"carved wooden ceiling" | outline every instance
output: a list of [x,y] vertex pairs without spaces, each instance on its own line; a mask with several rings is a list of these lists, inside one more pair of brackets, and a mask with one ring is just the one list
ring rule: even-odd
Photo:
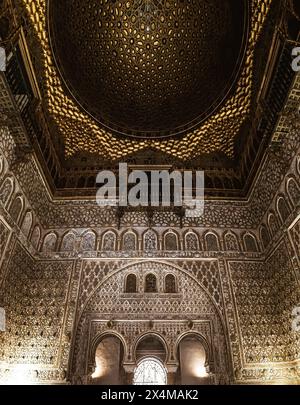
[[168,137],[200,129],[202,123],[215,113],[230,94],[235,95],[237,89],[234,85],[240,74],[241,67],[245,54],[245,45],[248,41],[248,2],[244,0],[237,2],[230,0],[212,0],[208,1],[190,0],[181,1],[149,0],[118,1],[114,2],[105,0],[91,1],[74,0],[67,1],[51,0],[49,4],[49,29],[54,58],[57,63],[59,73],[75,102],[80,105],[109,133],[145,138],[157,138]]
[[[96,173],[102,168],[115,169],[120,161],[136,165],[168,165],[173,168],[203,169],[206,173],[206,189],[209,195],[221,197],[246,197],[265,149],[269,143],[279,114],[282,109],[294,75],[290,68],[291,48],[299,39],[295,22],[299,23],[298,8],[292,0],[176,0],[133,0],[129,1],[89,0],[16,0],[12,10],[11,45],[16,59],[25,52],[16,52],[16,33],[23,29],[28,56],[24,64],[29,77],[28,84],[36,83],[37,90],[30,92],[31,106],[22,112],[25,125],[35,147],[52,190],[57,195],[80,195],[93,194]],[[14,66],[8,66],[8,78],[14,85]],[[25,76],[24,69],[18,77]]]
[[[254,1],[248,15],[248,2],[241,1],[237,11],[235,1],[216,0],[211,2],[186,0],[172,3],[172,8],[169,2],[152,2],[168,22],[153,24],[155,34],[145,32],[132,23],[122,26],[136,9],[138,2],[119,1],[114,3],[115,7],[111,8],[111,2],[106,1],[95,3],[88,1],[75,2],[48,0],[48,10],[52,21],[54,41],[54,53],[51,47],[47,18],[47,5],[45,0],[39,0],[39,7],[29,0],[22,0],[29,10],[29,15],[40,43],[44,58],[41,74],[44,82],[48,112],[64,139],[66,157],[83,152],[95,153],[109,160],[119,159],[150,147],[184,160],[213,152],[219,152],[233,158],[235,136],[245,121],[250,110],[255,46],[257,42],[272,1]],[[144,139],[129,139],[121,138],[108,128],[96,121],[82,109],[76,99],[101,122],[128,134],[131,127],[133,133],[144,135]],[[158,139],[160,122],[163,135],[194,127],[181,138],[172,137],[165,140],[149,139],[149,134],[154,130]],[[243,62],[236,85],[224,100],[224,96],[234,83],[234,78],[242,57]],[[133,51],[139,53],[143,52],[136,69]],[[128,16],[124,22],[127,4],[132,3],[135,7],[127,12]],[[240,53],[244,33],[247,37],[244,49]],[[250,36],[246,33],[248,16],[250,20]],[[64,80],[69,84],[73,97],[64,85]],[[154,50],[156,40],[161,41],[161,46]],[[148,60],[152,62],[149,66],[145,63],[144,72],[142,64]],[[59,65],[57,70],[54,56],[58,57]],[[149,77],[150,86],[147,90],[146,77]],[[101,52],[100,43],[105,47],[105,52]],[[125,54],[131,55],[128,63]],[[158,103],[159,96],[165,99]],[[168,90],[169,98],[164,94]],[[188,24],[194,25],[190,30]],[[197,126],[197,121],[203,122]]]

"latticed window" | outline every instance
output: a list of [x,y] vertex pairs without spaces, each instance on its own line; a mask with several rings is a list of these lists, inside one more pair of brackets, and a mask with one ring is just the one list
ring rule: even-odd
[[125,289],[126,293],[136,293],[137,289],[137,280],[135,275],[133,274],[129,274],[127,277],[126,281],[126,285]]
[[115,243],[116,237],[115,239],[115,234],[111,232],[109,232],[104,235],[102,247],[104,251],[111,251],[115,250]]
[[176,280],[174,275],[170,274],[168,274],[165,279],[165,292],[168,293],[175,293],[176,291]]
[[156,250],[157,248],[157,239],[156,235],[153,231],[149,230],[144,236],[144,250]]
[[136,238],[134,234],[132,233],[128,233],[124,235],[124,242],[123,246],[124,250],[126,250],[131,251],[136,250]]
[[196,235],[192,233],[188,233],[185,238],[186,242],[186,250],[191,251],[197,251],[198,249],[198,242],[197,237]]
[[157,283],[156,276],[152,274],[148,274],[146,277],[145,284],[145,292],[151,293],[153,292],[157,292]]
[[56,246],[57,238],[56,234],[52,233],[50,234],[49,234],[45,237],[43,245],[43,251],[46,252],[51,252],[55,251]]
[[162,363],[156,359],[152,358],[146,358],[139,364],[134,373],[134,382],[133,380],[134,385],[167,385],[167,374],[165,369]]
[[73,251],[75,247],[75,238],[74,234],[70,233],[66,235],[65,235],[62,242],[61,250],[64,251]]
[[227,234],[225,238],[226,249],[229,251],[239,251],[238,241],[237,240],[236,236],[232,234]]
[[96,237],[96,235],[92,232],[87,232],[83,237],[81,242],[81,246],[82,250],[87,251],[91,251],[95,249]]

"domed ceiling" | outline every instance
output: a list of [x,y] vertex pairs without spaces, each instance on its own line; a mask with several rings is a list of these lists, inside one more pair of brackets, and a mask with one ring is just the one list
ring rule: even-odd
[[[273,37],[278,30],[273,20],[279,18],[278,5],[284,6],[280,0],[57,0],[19,0],[16,5],[25,27],[24,31],[34,73],[33,82],[37,84],[34,107],[29,111],[33,124],[28,119],[29,131],[36,127],[37,151],[57,195],[72,196],[75,189],[83,195],[92,193],[98,171],[103,169],[116,170],[119,162],[126,162],[133,167],[162,167],[197,170],[205,170],[206,187],[214,196],[246,196],[273,127],[270,117],[276,119],[279,109],[275,78],[281,85],[286,76],[278,69],[278,80],[272,69],[265,70],[269,61],[276,57],[277,48],[273,44]],[[281,65],[289,67],[289,61]]]
[[49,27],[51,43],[55,60],[63,81],[77,103],[101,125],[116,133],[124,135],[145,138],[158,138],[176,135],[189,131],[198,126],[215,111],[234,88],[242,65],[248,29],[248,1],[240,0],[182,0],[178,1],[156,0],[51,0],[49,4]]

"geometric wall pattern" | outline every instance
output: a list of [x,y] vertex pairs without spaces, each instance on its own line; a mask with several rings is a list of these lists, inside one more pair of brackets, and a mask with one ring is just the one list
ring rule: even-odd
[[[196,221],[182,220],[173,212],[157,212],[151,217],[142,211],[129,211],[120,219],[113,210],[102,210],[90,201],[77,201],[53,200],[45,185],[34,154],[23,160],[16,157],[14,140],[6,128],[0,128],[0,302],[7,312],[7,331],[0,334],[0,379],[6,381],[19,369],[30,380],[37,382],[88,382],[93,363],[91,353],[98,335],[110,329],[123,337],[128,349],[127,366],[132,360],[130,348],[139,334],[156,331],[168,340],[170,351],[176,335],[194,328],[204,335],[213,353],[224,353],[224,357],[216,356],[211,364],[214,382],[235,383],[300,382],[300,334],[292,330],[292,311],[300,302],[299,239],[300,140],[299,121],[295,120],[295,105],[300,99],[300,81],[298,76],[288,102],[289,109],[283,112],[275,135],[281,143],[272,144],[266,153],[248,201],[207,201],[204,217]],[[144,277],[151,272],[157,276],[158,290],[151,298],[143,293]],[[125,278],[130,272],[137,274],[137,294],[125,293]],[[174,274],[177,284],[176,293],[166,294],[163,287],[166,273]],[[176,364],[175,352],[168,362]],[[91,340],[84,339],[91,330]],[[134,324],[128,328],[128,317]],[[78,356],[79,346],[84,357]],[[206,332],[209,324],[213,333]]]
[[[84,382],[87,375],[91,375],[89,366],[94,366],[93,356],[89,356],[93,341],[102,334],[108,331],[122,337],[125,347],[125,361],[128,366],[133,362],[135,342],[146,333],[158,334],[166,343],[168,355],[167,365],[177,364],[176,341],[179,335],[192,331],[203,334],[212,348],[213,354],[211,361],[211,366],[218,378],[227,378],[230,373],[230,368],[224,330],[224,313],[208,291],[197,279],[192,272],[188,272],[171,262],[165,263],[154,261],[140,261],[136,263],[126,264],[116,263],[113,269],[104,275],[105,267],[103,263],[97,266],[96,277],[98,282],[90,284],[90,293],[86,294],[84,281],[91,273],[91,263],[83,263],[82,278],[83,283],[80,289],[76,321],[77,326],[73,352],[73,363],[71,375]],[[144,287],[147,274],[153,274],[157,280],[157,293],[144,293]],[[128,274],[134,274],[137,278],[137,293],[125,293],[125,282]],[[164,289],[165,277],[171,274],[175,276],[177,287],[177,293],[166,293]],[[211,264],[207,262],[205,267],[210,268]],[[89,343],[86,338],[87,333],[90,337]],[[199,262],[199,271],[203,263]],[[211,283],[215,283],[212,276]]]
[[[237,310],[238,322],[241,333],[241,341],[244,364],[248,367],[254,366],[260,363],[265,364],[264,371],[270,377],[282,372],[280,368],[280,363],[288,363],[300,358],[300,337],[299,333],[292,331],[292,310],[300,304],[300,291],[296,276],[284,242],[282,242],[265,262],[230,262],[229,264]],[[298,377],[299,364],[292,368],[286,367],[286,376],[292,379]]]

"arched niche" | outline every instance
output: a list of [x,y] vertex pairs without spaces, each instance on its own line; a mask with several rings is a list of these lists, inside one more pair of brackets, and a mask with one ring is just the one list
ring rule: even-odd
[[274,213],[275,212],[271,212],[268,217],[268,223],[271,235],[272,235],[273,238],[279,229],[279,225],[278,220]]
[[74,251],[75,247],[76,240],[76,236],[73,232],[69,232],[65,234],[62,239],[61,246],[60,250],[63,252],[70,252]]
[[252,253],[254,252],[258,252],[258,248],[257,241],[255,236],[249,233],[246,233],[243,237],[245,251],[248,252]]
[[297,206],[298,203],[299,205],[300,197],[300,186],[298,182],[296,181],[294,177],[292,177],[287,180],[287,193],[293,206]]
[[164,292],[169,294],[170,293],[175,293],[177,292],[177,288],[176,277],[172,274],[167,274],[164,281]]
[[280,196],[277,201],[277,208],[278,214],[280,218],[282,223],[284,224],[288,218],[291,212],[289,207],[284,196]]
[[148,357],[154,357],[158,359],[163,363],[167,360],[168,354],[167,347],[165,341],[161,337],[156,334],[149,333],[141,337],[138,341],[135,346],[135,355],[134,357],[137,364],[142,359]]
[[117,336],[113,334],[108,334],[101,337],[97,343],[94,357],[95,359],[94,370],[91,376],[92,384],[99,385],[119,385],[124,383],[124,371],[122,366],[124,354],[124,348],[121,339]]
[[36,249],[40,246],[39,245],[41,234],[41,230],[39,225],[36,225],[33,230],[31,237],[31,242],[34,248]]
[[14,200],[10,207],[9,212],[11,216],[11,218],[16,222],[14,223],[18,223],[20,218],[21,217],[24,205],[23,199],[21,196],[17,196]]
[[164,243],[164,250],[169,251],[175,251],[179,250],[178,234],[169,231],[164,234],[164,239],[163,237]]
[[271,239],[270,236],[267,226],[264,223],[261,227],[260,232],[261,241],[264,249],[268,249],[267,248],[269,245]]
[[57,237],[56,233],[52,232],[50,233],[48,233],[44,238],[42,249],[43,252],[55,252],[57,247]]
[[137,279],[136,275],[131,273],[132,274],[128,274],[126,278],[125,288],[125,292],[128,293],[136,293],[137,291]]
[[205,236],[205,240],[206,250],[208,251],[215,252],[219,252],[220,248],[219,238],[218,237],[215,233],[211,232],[208,232]]
[[28,237],[30,233],[32,226],[33,220],[33,216],[31,211],[27,211],[24,217],[21,228],[22,231],[25,236]]
[[177,382],[183,385],[205,385],[210,383],[209,372],[209,361],[210,353],[209,346],[203,338],[194,333],[188,333],[180,339],[177,345],[177,356],[179,363],[179,369],[177,377]]

